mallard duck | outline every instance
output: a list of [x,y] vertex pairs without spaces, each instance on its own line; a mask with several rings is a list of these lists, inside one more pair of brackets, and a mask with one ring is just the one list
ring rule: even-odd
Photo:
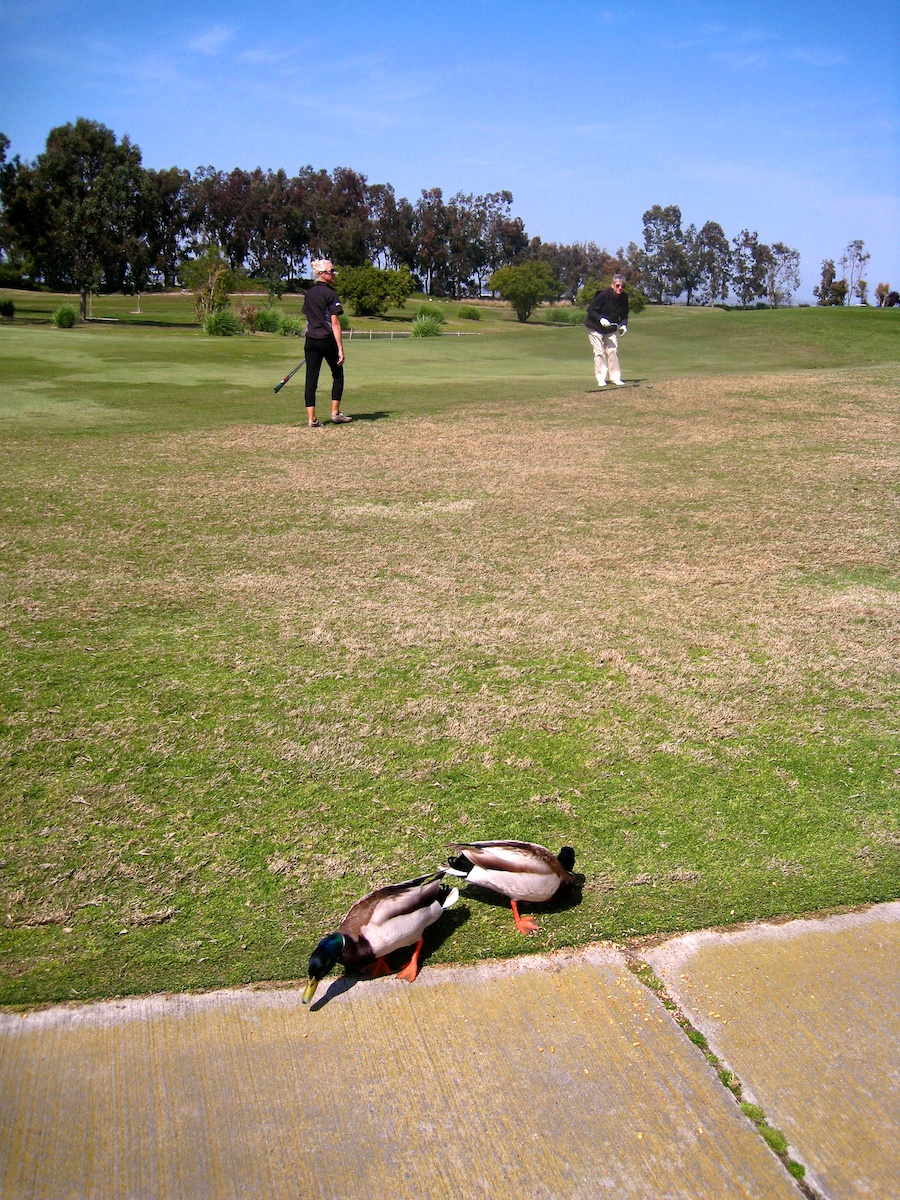
[[531,916],[520,917],[517,902],[545,902],[553,898],[561,887],[575,882],[572,872],[576,852],[570,847],[563,847],[557,856],[541,845],[517,841],[488,841],[463,844],[448,844],[449,848],[460,852],[457,857],[448,859],[448,873],[466,878],[469,882],[495,891],[510,898],[515,924],[520,933],[531,934],[539,927]]
[[375,890],[357,901],[339,924],[338,929],[321,940],[309,959],[308,982],[301,997],[304,1004],[311,1003],[319,982],[339,961],[352,972],[365,971],[373,976],[391,974],[384,957],[397,949],[416,944],[410,962],[397,974],[399,978],[411,983],[417,976],[424,931],[438,920],[444,909],[452,906],[459,898],[459,889],[442,887],[441,881],[446,872],[442,869],[436,873]]

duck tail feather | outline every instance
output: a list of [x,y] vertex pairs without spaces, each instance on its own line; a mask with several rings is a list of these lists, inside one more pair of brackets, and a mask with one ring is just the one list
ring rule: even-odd
[[447,873],[463,878],[466,878],[473,868],[472,862],[463,855],[452,857],[448,857],[448,865],[443,868]]

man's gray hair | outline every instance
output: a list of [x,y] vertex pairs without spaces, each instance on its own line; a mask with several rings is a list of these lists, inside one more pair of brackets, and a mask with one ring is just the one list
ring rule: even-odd
[[311,261],[311,267],[314,279],[317,280],[325,273],[331,269],[333,265],[330,259],[319,259]]
[[613,276],[612,283],[619,282],[625,283],[625,278],[622,274],[618,273]]

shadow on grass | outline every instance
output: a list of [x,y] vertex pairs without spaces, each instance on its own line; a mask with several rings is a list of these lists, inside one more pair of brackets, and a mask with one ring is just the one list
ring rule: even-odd
[[352,415],[353,422],[372,421],[376,421],[389,418],[394,414],[392,410],[374,410],[372,411],[359,413],[355,412],[347,415]]
[[602,387],[596,387],[587,389],[588,394],[595,394],[600,393],[613,394],[619,391],[629,388],[643,388],[652,389],[654,385],[643,378],[630,378],[623,381],[622,385],[608,384]]
[[[563,888],[551,900],[544,903],[532,904],[518,902],[520,914],[532,914],[538,920],[542,914],[549,914],[566,911],[579,906],[583,900],[582,891],[586,876],[575,873],[575,884]],[[468,883],[460,898],[470,897],[478,902],[506,910],[512,920],[511,902],[508,898],[476,884]]]

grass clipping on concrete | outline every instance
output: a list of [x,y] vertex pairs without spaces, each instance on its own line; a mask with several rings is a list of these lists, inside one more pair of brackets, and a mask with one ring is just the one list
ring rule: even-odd
[[312,945],[365,890],[437,867],[447,841],[508,837],[575,846],[584,885],[539,917],[541,933],[525,942],[500,902],[470,891],[430,934],[431,961],[459,961],[893,898],[900,878],[896,680],[898,639],[897,392],[886,368],[685,381],[564,398],[552,413],[526,402],[492,402],[489,420],[474,408],[324,430],[280,426],[60,441],[24,438],[4,449],[3,699],[0,1002],[14,1003],[302,977]]

